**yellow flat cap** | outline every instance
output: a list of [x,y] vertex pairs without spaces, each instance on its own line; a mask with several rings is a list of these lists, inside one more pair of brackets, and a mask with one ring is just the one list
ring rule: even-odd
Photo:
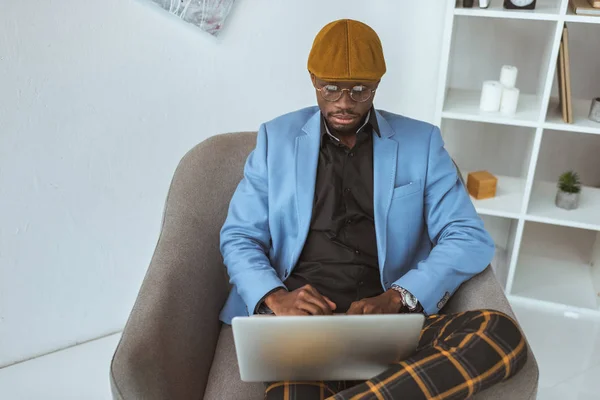
[[330,22],[316,35],[308,60],[308,70],[318,78],[327,81],[379,81],[386,71],[386,66],[381,43],[379,38],[375,31],[367,25],[358,21],[347,19]]

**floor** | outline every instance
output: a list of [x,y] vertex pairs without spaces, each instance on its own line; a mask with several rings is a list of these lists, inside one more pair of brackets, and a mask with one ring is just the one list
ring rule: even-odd
[[119,340],[120,334],[116,334],[21,363],[10,366],[0,370],[0,399],[9,400],[111,400],[109,381],[108,368],[110,360]]
[[[561,313],[536,309],[529,305],[513,302],[513,307],[521,324],[527,335],[540,366],[540,381],[539,400],[600,400],[600,318],[565,316]],[[0,370],[0,399],[7,400],[65,400],[69,399],[104,400],[111,399],[108,377],[108,368],[112,354],[119,340],[119,335],[115,334],[104,338],[8,367]]]
[[548,310],[543,310],[512,301],[512,306],[522,327],[531,345],[539,365],[540,373],[538,400],[600,400],[600,317],[588,317],[572,313],[565,313]]

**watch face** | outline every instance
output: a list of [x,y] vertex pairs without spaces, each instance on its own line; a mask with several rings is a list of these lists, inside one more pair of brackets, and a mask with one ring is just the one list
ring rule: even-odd
[[415,297],[411,294],[407,292],[405,292],[405,294],[404,299],[409,309],[414,309],[417,305],[417,301]]
[[525,7],[530,5],[536,0],[509,0],[510,2],[511,3],[517,7]]

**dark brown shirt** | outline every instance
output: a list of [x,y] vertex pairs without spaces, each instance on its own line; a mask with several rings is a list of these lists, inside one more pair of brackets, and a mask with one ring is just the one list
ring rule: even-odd
[[346,312],[352,302],[363,298],[376,296],[384,292],[380,282],[374,221],[373,180],[373,134],[380,135],[375,113],[372,109],[367,120],[357,133],[355,146],[350,149],[329,133],[322,119],[322,136],[318,164],[313,210],[310,228],[304,247],[297,264],[291,275],[284,283],[290,292],[310,282],[320,293],[331,299],[337,306],[336,312]]

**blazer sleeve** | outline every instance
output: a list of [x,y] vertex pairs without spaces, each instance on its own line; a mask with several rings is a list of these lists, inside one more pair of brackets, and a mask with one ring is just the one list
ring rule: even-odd
[[268,138],[264,123],[258,131],[256,147],[248,157],[244,169],[243,178],[235,191],[230,203],[227,217],[220,233],[220,249],[232,284],[246,304],[248,310],[253,314],[260,300],[268,293],[278,287],[285,287],[272,266],[267,256],[269,252],[271,239],[270,234],[268,216],[268,175],[267,164]]
[[437,313],[462,283],[484,270],[491,261],[494,254],[494,243],[484,226],[458,176],[456,168],[445,148],[439,129],[433,126],[430,139],[424,198],[424,215],[430,239],[434,246],[428,257],[394,283],[406,289],[418,299],[427,315]]

